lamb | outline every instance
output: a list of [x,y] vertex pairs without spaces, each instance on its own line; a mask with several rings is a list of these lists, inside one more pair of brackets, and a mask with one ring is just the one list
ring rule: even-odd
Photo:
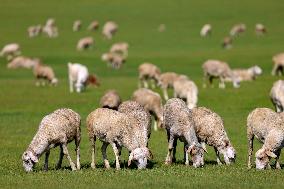
[[266,28],[263,24],[259,23],[255,25],[255,31],[257,35],[262,35],[266,33],[266,31],[267,33]]
[[145,88],[141,88],[133,92],[132,99],[133,100],[144,106],[144,108],[148,110],[150,114],[154,116],[155,119],[154,124],[154,130],[156,131],[159,129],[157,128],[162,128],[163,116],[163,109],[162,100],[159,94],[150,90]]
[[[23,166],[26,172],[31,172],[34,166],[38,161],[42,154],[45,153],[45,159],[44,170],[48,171],[48,161],[50,153],[50,149],[60,145],[60,156],[56,168],[60,168],[62,163],[63,155],[67,155],[66,156],[69,162],[72,170],[80,169],[80,148],[79,148],[81,137],[81,129],[80,131],[81,120],[80,115],[72,110],[70,109],[65,108],[61,109],[58,109],[43,118],[40,124],[37,132],[27,149],[22,156]],[[67,144],[73,141],[75,139],[77,161],[76,166],[72,161],[67,148]]]
[[217,157],[217,162],[220,166],[222,163],[220,159],[220,154],[224,155],[224,160],[227,165],[228,165],[235,161],[236,157],[236,153],[229,139],[225,130],[223,121],[221,117],[219,115],[212,111],[204,107],[198,107],[192,109],[192,116],[195,124],[194,125],[195,131],[199,142],[205,147],[205,143],[210,146],[213,146]]
[[116,43],[112,45],[109,52],[114,53],[118,53],[122,54],[122,56],[126,58],[128,55],[128,50],[129,46],[128,43],[124,42],[118,42],[120,43]]
[[92,21],[88,27],[89,32],[90,31],[94,31],[98,29],[99,27],[99,22],[97,20],[93,20],[95,21]]
[[97,138],[100,139],[103,143],[101,150],[102,150],[103,158],[105,166],[108,170],[110,167],[109,162],[107,158],[106,150],[108,145],[111,144],[116,158],[116,169],[119,170],[120,168],[120,153],[123,146],[127,148],[130,153],[128,161],[129,166],[133,160],[138,167],[138,169],[142,169],[146,168],[147,163],[147,159],[151,159],[151,153],[145,144],[143,140],[141,142],[141,134],[139,129],[139,122],[131,116],[114,110],[103,108],[99,108],[89,114],[87,118],[87,126],[89,137],[92,147],[92,160],[91,167],[95,170],[95,143]]
[[[45,81],[47,81],[52,85],[57,85],[58,81],[58,80],[55,75],[53,69],[49,66],[43,64],[39,62],[36,62],[33,68],[33,73],[37,81],[36,82],[36,86],[45,85]],[[42,82],[39,81],[42,79]]]
[[209,24],[205,24],[202,28],[200,32],[200,36],[203,37],[209,36],[211,34],[212,30],[212,26]]
[[105,38],[106,36],[106,39],[112,39],[112,38],[117,31],[118,30],[118,26],[115,22],[111,21],[107,21],[109,22],[106,22],[103,28],[102,34],[103,34]]
[[230,31],[230,35],[234,37],[235,36],[240,34],[246,31],[246,25],[242,23],[238,24],[237,24],[232,27]]
[[224,49],[228,49],[232,48],[232,44],[233,40],[231,37],[227,36],[223,39],[222,46]]
[[190,80],[186,79],[177,79],[173,84],[174,92],[174,96],[175,98],[179,98],[185,100],[189,109],[196,107],[198,100],[198,88],[194,82]]
[[138,69],[139,75],[139,88],[141,87],[148,88],[148,82],[150,81],[152,85],[152,88],[156,88],[157,83],[158,83],[161,72],[159,68],[155,65],[154,64],[145,62],[146,63],[141,64]]
[[116,90],[109,90],[101,97],[100,102],[100,106],[103,108],[107,108],[115,110],[118,110],[118,108],[121,103],[121,99],[119,95]]
[[263,145],[255,154],[256,159],[255,164],[256,162],[256,169],[261,169],[270,168],[270,159],[275,157],[276,161],[276,168],[281,169],[279,161],[279,157],[282,149],[284,145],[284,124],[283,115],[275,112],[270,109],[266,108],[257,108],[248,115],[247,120],[247,128],[248,150],[248,168],[251,168],[251,158],[253,150],[253,140],[255,136]]
[[275,107],[277,113],[278,112],[283,112],[284,110],[284,80],[279,80],[275,82],[274,83],[272,89],[271,87],[270,96],[271,100]]
[[37,58],[31,58],[23,56],[18,56],[13,59],[7,64],[7,68],[10,69],[24,68],[29,69],[33,68],[34,66],[40,62],[41,61]]
[[[248,81],[255,80],[257,77],[258,76],[262,74],[262,69],[258,66],[254,66],[252,67],[251,67],[247,69],[233,69],[232,71],[235,76],[236,76],[239,81]],[[227,79],[231,81],[231,78],[229,78]]]
[[272,75],[279,75],[279,76],[283,75],[284,63],[284,53],[278,53],[280,54],[276,54],[275,57],[274,55],[272,59],[274,64],[272,71]]
[[33,26],[28,27],[28,29],[27,29],[29,37],[32,38],[37,36],[41,33],[42,29],[42,26],[40,25],[37,25]]
[[20,47],[20,45],[16,43],[12,43],[5,45],[2,49],[0,53],[0,56],[4,56],[2,57],[6,56],[7,58],[7,60],[11,60],[12,58],[21,54]]
[[191,111],[187,107],[185,103],[181,99],[173,98],[168,100],[164,106],[163,123],[164,127],[167,131],[168,143],[168,152],[165,163],[170,164],[175,161],[175,155],[177,143],[177,139],[184,142],[185,162],[186,165],[189,165],[188,154],[190,154],[193,162],[193,166],[196,168],[204,165],[204,161],[203,157],[205,149],[201,145],[198,141],[194,128],[194,123]]
[[75,32],[79,31],[81,29],[82,25],[82,24],[81,20],[75,20],[73,24],[72,30]]
[[81,64],[77,63],[73,63],[69,62],[68,65],[69,86],[70,92],[71,94],[74,90],[74,85],[76,89],[77,94],[78,93],[82,92],[87,85],[91,84],[95,86],[99,86],[100,84],[98,81],[97,77],[94,75],[89,75],[88,68],[85,66]]
[[225,82],[226,78],[230,78],[233,83],[234,88],[238,88],[240,84],[240,82],[237,77],[236,77],[227,63],[222,61],[216,60],[206,60],[202,66],[204,74],[203,83],[203,87],[206,87],[206,82],[208,79],[211,86],[214,78],[219,78],[220,80],[219,84],[219,88],[225,88]]
[[77,46],[77,50],[80,51],[85,50],[91,47],[94,43],[94,41],[92,37],[85,37],[83,38],[82,38],[78,41]]
[[108,53],[104,53],[101,58],[103,60],[101,61],[107,62],[108,66],[112,67],[114,69],[120,69],[123,64],[126,60],[122,55],[116,53],[112,53],[110,52]]

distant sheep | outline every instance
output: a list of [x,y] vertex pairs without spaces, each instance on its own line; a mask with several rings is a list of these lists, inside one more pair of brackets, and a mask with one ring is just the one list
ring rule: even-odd
[[118,30],[118,26],[115,22],[111,21],[107,21],[109,22],[106,22],[103,28],[102,34],[108,39],[112,39],[112,38]]
[[102,61],[106,62],[108,66],[114,69],[120,69],[125,62],[127,60],[120,54],[115,53],[107,52],[109,53],[104,53],[101,58],[102,60]]
[[120,43],[116,43],[112,45],[109,52],[114,53],[118,53],[122,55],[122,56],[126,58],[128,56],[128,52],[129,44],[125,42],[118,42]]
[[92,37],[86,37],[82,38],[78,41],[77,46],[77,50],[80,51],[88,49],[89,49],[92,45],[93,47],[94,41]]
[[222,47],[225,49],[229,49],[232,48],[232,44],[233,40],[232,38],[227,36],[227,37],[224,38],[222,43]]
[[[238,81],[250,81],[255,80],[258,76],[262,74],[262,69],[258,66],[254,66],[252,67],[251,67],[247,69],[232,69],[233,74],[234,74]],[[226,81],[232,81],[232,78],[226,78]]]
[[166,25],[164,24],[160,24],[158,28],[159,33],[160,32],[164,32],[166,29]]
[[21,54],[20,45],[16,43],[12,43],[5,45],[2,49],[0,53],[0,56],[7,57],[7,60],[11,60],[12,58]]
[[46,34],[49,38],[54,38],[58,36],[58,29],[55,24],[55,20],[53,18],[49,18],[46,22],[46,23],[43,27],[42,32]]
[[90,31],[94,31],[98,30],[99,26],[99,22],[97,20],[93,20],[95,21],[92,21],[88,27],[89,32]]
[[205,24],[202,28],[200,32],[200,36],[203,37],[209,36],[211,34],[212,30],[212,26],[209,24]]
[[278,54],[277,54],[272,58],[273,62],[274,66],[273,64],[272,75],[279,75],[279,76],[283,75],[284,67],[284,53],[280,53]]
[[[33,73],[37,81],[36,82],[36,86],[37,86],[43,85],[44,87],[46,80],[49,84],[53,85],[57,85],[58,81],[53,70],[50,66],[45,65],[39,62],[38,62],[34,65],[33,69]],[[41,80],[43,81],[40,81]]]
[[114,110],[118,110],[118,108],[121,103],[121,98],[116,90],[109,90],[101,97],[100,102],[100,107],[105,108],[113,109]]
[[242,23],[238,24],[237,24],[232,27],[230,31],[230,35],[233,36],[239,35],[240,34],[246,31],[246,25]]
[[72,30],[75,32],[79,31],[81,29],[82,25],[82,24],[81,20],[75,20],[73,24]]
[[257,35],[262,35],[266,33],[267,32],[266,28],[263,24],[259,23],[255,25],[255,31]]
[[29,37],[32,38],[37,36],[41,33],[42,29],[42,26],[40,25],[37,25],[33,26],[28,27],[28,29],[27,29]]
[[23,56],[19,56],[14,58],[7,64],[7,68],[12,69],[23,68],[30,69],[34,67],[34,66],[40,62],[40,60],[36,58],[31,58]]
[[152,88],[156,88],[157,83],[158,83],[161,72],[159,68],[155,65],[154,64],[145,62],[146,63],[141,64],[138,68],[139,76],[139,87],[149,88],[148,87],[148,83],[150,80]]
[[270,95],[271,100],[274,105],[277,112],[283,112],[284,110],[284,80],[279,80],[273,83],[273,87],[271,88]]

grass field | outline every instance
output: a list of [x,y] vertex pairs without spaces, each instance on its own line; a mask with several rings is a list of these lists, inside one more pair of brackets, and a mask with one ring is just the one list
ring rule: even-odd
[[[40,57],[44,62],[54,68],[60,82],[57,87],[35,87],[35,83],[31,70],[7,70],[5,58],[0,59],[0,188],[226,188],[284,188],[284,170],[273,170],[258,171],[254,169],[250,170],[246,168],[247,143],[246,138],[246,118],[249,112],[257,107],[273,107],[269,98],[269,91],[273,82],[279,78],[270,76],[272,65],[271,56],[283,50],[284,28],[282,21],[284,17],[284,3],[280,0],[261,1],[257,0],[232,0],[182,1],[158,0],[152,1],[108,0],[81,0],[39,1],[29,0],[0,0],[0,46],[12,42],[17,42],[21,45],[23,54],[27,56]],[[108,88],[116,88],[124,100],[128,99],[137,87],[137,66],[144,61],[150,61],[159,66],[162,71],[173,71],[187,75],[196,82],[199,88],[199,105],[209,107],[223,117],[228,135],[237,151],[237,162],[231,166],[217,166],[213,150],[209,147],[209,154],[205,157],[206,163],[204,168],[195,169],[183,165],[181,144],[178,150],[178,163],[168,167],[163,164],[167,150],[167,145],[165,131],[153,132],[149,143],[154,156],[149,169],[142,171],[124,168],[120,171],[103,169],[100,148],[97,154],[98,169],[94,170],[90,169],[90,146],[85,125],[85,117],[98,106],[99,99]],[[21,156],[33,137],[43,116],[60,107],[69,107],[78,112],[83,120],[82,128],[81,159],[82,169],[73,173],[64,158],[64,168],[60,170],[54,169],[58,156],[58,149],[51,150],[50,171],[46,172],[42,171],[44,158],[37,164],[33,173],[25,173],[22,166]],[[241,83],[241,88],[235,90],[229,83],[224,91],[216,88],[203,89],[201,63],[210,58],[225,60],[233,67],[247,67],[257,64],[263,68],[264,74],[254,82]],[[90,71],[96,73],[102,82],[100,88],[89,88],[82,94],[70,94],[68,90],[67,65],[68,61],[81,63],[87,65]],[[109,49],[111,43],[125,40],[130,43],[129,59],[121,70],[110,70],[100,59],[101,54]],[[54,17],[59,28],[59,38],[49,39],[45,36],[29,39],[26,30],[28,26],[45,22],[48,17]],[[119,23],[119,31],[112,41],[103,40],[101,32],[90,33],[84,29],[94,19],[104,22],[111,19]],[[220,44],[232,25],[241,22],[247,23],[248,31],[234,41],[232,50],[222,50]],[[90,35],[95,38],[96,44],[94,48],[85,52],[77,52],[75,48],[78,39]],[[212,23],[214,32],[211,37],[204,39],[199,37],[199,30],[204,23]],[[254,32],[254,27],[257,22],[262,22],[268,28],[268,34],[262,37],[257,37]],[[82,19],[84,30],[76,33],[72,32],[72,24],[75,19]],[[166,24],[166,31],[160,34],[157,30],[160,23]],[[74,143],[68,145],[74,161]],[[108,152],[113,167],[114,159],[110,146]],[[127,160],[127,152],[123,151],[123,160]],[[256,143],[256,149],[261,145]],[[281,163],[284,159],[282,155]]]

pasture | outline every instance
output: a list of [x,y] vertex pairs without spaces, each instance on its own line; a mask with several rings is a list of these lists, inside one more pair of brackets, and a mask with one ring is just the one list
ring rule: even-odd
[[[164,0],[147,1],[113,0],[109,1],[101,0],[92,1],[60,0],[39,1],[29,0],[0,0],[0,47],[14,41],[21,45],[23,55],[41,58],[44,63],[53,67],[59,80],[58,87],[36,87],[32,71],[23,69],[11,70],[6,69],[7,60],[1,57],[0,61],[0,188],[226,188],[284,188],[284,170],[273,170],[258,171],[254,169],[248,170],[246,166],[247,155],[246,120],[248,113],[257,107],[266,107],[273,108],[269,98],[269,92],[273,82],[280,78],[271,76],[272,56],[283,51],[284,27],[282,21],[284,17],[284,3],[280,0],[261,1],[255,0],[218,0],[196,1],[180,0],[176,1]],[[152,150],[154,157],[147,170],[124,168],[120,171],[116,171],[112,149],[108,148],[109,158],[112,164],[112,169],[104,170],[99,144],[96,155],[98,167],[95,171],[90,168],[91,156],[85,121],[87,115],[98,106],[100,98],[107,89],[116,89],[125,101],[130,98],[138,83],[137,67],[146,60],[159,66],[163,72],[172,71],[187,75],[198,84],[199,92],[198,105],[207,107],[218,113],[224,120],[226,129],[231,141],[237,152],[237,160],[233,166],[217,166],[214,149],[207,147],[210,153],[205,156],[205,168],[186,167],[183,163],[182,145],[178,143],[177,158],[178,162],[170,166],[164,165],[167,149],[166,131],[152,132],[149,148]],[[59,153],[58,148],[51,150],[50,169],[47,173],[42,170],[44,159],[43,155],[33,172],[28,174],[24,172],[21,159],[22,154],[32,139],[43,116],[61,107],[69,107],[79,113],[82,118],[81,162],[82,167],[81,171],[72,172],[65,157],[62,170],[54,169]],[[255,81],[241,83],[240,89],[234,89],[229,82],[225,90],[219,89],[216,81],[214,88],[202,88],[202,63],[208,59],[220,59],[228,62],[232,68],[242,67],[246,68],[258,64],[265,72]],[[83,94],[69,93],[67,67],[68,61],[86,64],[91,72],[97,74],[101,83],[99,88],[89,87]],[[106,52],[113,42],[126,41],[130,43],[129,58],[120,70],[109,69],[100,59],[102,53]],[[59,37],[51,39],[44,36],[28,38],[27,27],[36,24],[44,24],[48,17],[54,17],[59,30]],[[86,30],[89,23],[96,18],[102,24],[108,20],[115,20],[119,25],[119,30],[112,40],[103,39],[101,31],[91,32]],[[234,40],[232,49],[226,50],[221,48],[222,39],[227,35],[232,25],[243,21],[248,27],[246,32]],[[79,38],[93,35],[96,44],[92,49],[82,52],[76,51],[76,44]],[[212,37],[201,38],[198,33],[205,22],[213,25]],[[255,35],[254,27],[259,21],[267,27],[268,34],[260,37]],[[78,32],[72,32],[72,24],[75,19],[82,19],[83,29]],[[75,161],[74,143],[67,145]],[[157,29],[160,24],[165,24],[166,30],[160,34]],[[122,162],[127,160],[128,151],[123,150]],[[255,141],[255,150],[261,146]],[[282,155],[281,161],[283,169],[284,155]],[[161,94],[161,90],[155,90]]]

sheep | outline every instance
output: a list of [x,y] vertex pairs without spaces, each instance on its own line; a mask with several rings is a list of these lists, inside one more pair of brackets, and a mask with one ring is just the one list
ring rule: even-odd
[[42,30],[43,33],[47,33],[45,34],[50,38],[54,38],[58,36],[58,29],[55,24],[55,20],[53,18],[49,18],[44,26]]
[[277,169],[281,169],[279,161],[279,157],[282,149],[284,145],[284,124],[283,115],[275,112],[270,109],[266,108],[256,108],[248,115],[247,120],[247,128],[248,150],[248,168],[251,168],[251,161],[253,149],[253,141],[255,136],[263,145],[255,154],[256,159],[255,164],[256,162],[256,169],[260,169],[271,168],[269,163],[271,158],[276,158],[276,165],[275,163]]
[[111,144],[116,158],[116,169],[119,170],[120,168],[120,153],[123,146],[127,148],[130,153],[128,161],[128,165],[130,166],[131,162],[134,161],[138,167],[138,169],[142,169],[146,168],[147,163],[147,159],[150,159],[152,155],[150,151],[141,139],[141,135],[139,127],[139,122],[134,118],[124,113],[109,109],[105,108],[99,108],[89,114],[86,121],[87,125],[88,133],[92,148],[92,161],[91,166],[94,170],[96,168],[95,163],[95,143],[97,138],[101,140],[103,143],[101,150],[102,150],[103,158],[105,166],[108,170],[110,167],[109,162],[107,158],[106,150],[108,145]]
[[107,21],[109,22],[106,22],[103,28],[103,29],[102,33],[105,38],[108,39],[112,39],[112,38],[117,31],[118,29],[118,25],[116,23],[112,21]]
[[199,142],[205,147],[205,143],[210,146],[213,146],[217,157],[217,162],[220,166],[222,163],[220,159],[220,155],[221,153],[224,157],[225,164],[229,165],[230,164],[234,162],[236,158],[236,152],[231,143],[229,139],[225,130],[223,121],[221,117],[216,113],[204,107],[197,107],[192,109],[192,116],[195,124],[194,125],[195,131]]
[[198,141],[194,128],[194,122],[192,117],[192,113],[187,107],[185,103],[181,99],[173,98],[168,100],[164,106],[163,121],[163,127],[166,128],[168,140],[168,153],[164,164],[170,164],[175,161],[175,155],[177,143],[177,139],[184,142],[185,162],[186,165],[189,165],[188,154],[190,154],[193,162],[193,166],[196,168],[204,165],[204,161],[203,157],[205,150]]
[[148,81],[150,81],[153,89],[156,88],[157,83],[158,83],[161,72],[159,68],[155,65],[151,63],[146,62],[142,64],[138,67],[139,77],[139,83],[138,87],[140,88],[141,87],[148,88]]
[[202,66],[204,74],[203,81],[203,86],[205,89],[206,85],[206,81],[209,80],[210,85],[213,86],[212,83],[214,78],[219,78],[220,80],[219,84],[219,88],[225,88],[225,82],[226,78],[230,78],[233,83],[234,88],[238,88],[240,86],[240,82],[236,76],[234,74],[227,63],[222,61],[216,60],[208,60],[204,62]]
[[205,24],[202,28],[200,32],[200,36],[203,37],[209,36],[211,34],[212,30],[212,26],[209,24]]
[[99,22],[95,20],[91,22],[87,29],[90,31],[94,31],[98,29],[99,27]]
[[6,56],[8,61],[12,59],[12,58],[21,54],[20,45],[16,43],[12,43],[5,45],[2,49],[0,53],[0,56],[4,56],[2,57]]
[[[36,86],[40,86],[42,83],[43,87],[45,85],[45,81],[47,81],[52,85],[57,85],[58,81],[58,80],[55,75],[53,69],[49,66],[45,65],[40,62],[36,62],[34,65],[33,69],[33,73],[37,81],[36,82]],[[39,81],[42,79],[42,82]]]
[[81,29],[82,25],[82,24],[81,20],[75,20],[73,24],[72,30],[75,32],[79,31]]
[[267,32],[266,28],[263,24],[259,23],[258,22],[255,26],[255,31],[258,36],[261,35],[265,34]]
[[159,33],[160,32],[164,32],[166,29],[166,25],[164,24],[160,24],[158,28]]
[[77,46],[77,50],[80,51],[85,50],[91,47],[94,43],[94,41],[92,37],[85,37],[83,38],[82,38],[78,41]]
[[185,100],[189,109],[196,107],[198,100],[198,88],[194,82],[190,80],[186,79],[179,79],[175,81],[174,80],[173,86],[174,92],[174,96],[175,98],[179,98]]
[[154,130],[156,131],[159,129],[157,128],[162,128],[163,116],[163,109],[162,100],[159,94],[150,90],[145,88],[141,88],[133,92],[132,99],[133,100],[144,106],[144,108],[148,110],[150,114],[154,116],[155,119],[154,124]]
[[95,86],[99,86],[100,84],[96,76],[94,75],[89,75],[88,68],[85,66],[81,64],[77,63],[73,63],[69,62],[68,65],[69,86],[70,92],[71,94],[74,90],[74,85],[76,89],[77,94],[78,93],[82,92],[87,85],[91,84]]
[[33,68],[35,65],[36,64],[40,62],[41,61],[37,58],[31,58],[23,56],[18,56],[13,59],[7,64],[7,68],[10,69],[24,68],[29,69]]
[[121,99],[119,95],[116,90],[109,90],[101,97],[100,102],[100,106],[103,108],[107,108],[115,110],[118,110],[118,108],[121,103]]
[[116,43],[112,45],[109,52],[114,53],[118,53],[122,54],[122,56],[126,58],[128,55],[128,50],[129,46],[128,43],[124,42],[118,42],[120,43]]
[[277,113],[278,112],[283,112],[284,110],[284,80],[279,80],[275,82],[274,81],[273,87],[271,89],[270,94],[270,98],[275,107]]
[[246,31],[246,25],[242,23],[238,24],[237,24],[232,27],[230,31],[230,35],[233,37],[242,33]]
[[106,62],[108,66],[113,68],[114,69],[120,69],[123,64],[126,60],[122,55],[115,53],[107,52],[109,53],[104,53],[101,58],[102,60],[102,61]]
[[[34,166],[38,161],[42,154],[45,153],[45,159],[44,170],[48,171],[48,161],[50,153],[50,149],[60,145],[60,155],[59,160],[56,167],[58,170],[61,166],[63,157],[65,154],[69,162],[72,170],[80,170],[80,148],[79,148],[81,137],[81,132],[80,127],[81,123],[81,119],[79,114],[70,109],[62,108],[63,109],[58,109],[43,118],[40,124],[37,132],[32,141],[25,152],[23,153],[22,158],[24,170],[27,172],[31,172]],[[75,166],[70,156],[67,148],[67,144],[73,141],[75,139],[77,161]]]
[[[262,69],[258,66],[255,66],[251,67],[247,69],[232,69],[232,71],[236,78],[240,81],[248,81],[255,80],[257,77],[258,76],[262,74]],[[232,81],[231,78],[226,78],[227,81]]]
[[232,48],[232,44],[233,40],[231,37],[227,36],[223,39],[222,46],[224,49],[228,49]]
[[42,26],[40,25],[34,25],[36,26],[32,26],[28,27],[27,32],[28,30],[28,36],[31,38],[38,36],[41,32],[42,30]]
[[284,63],[284,53],[280,53],[278,54],[277,54],[272,58],[273,62],[274,66],[273,64],[272,75],[279,75],[279,76],[283,75]]

